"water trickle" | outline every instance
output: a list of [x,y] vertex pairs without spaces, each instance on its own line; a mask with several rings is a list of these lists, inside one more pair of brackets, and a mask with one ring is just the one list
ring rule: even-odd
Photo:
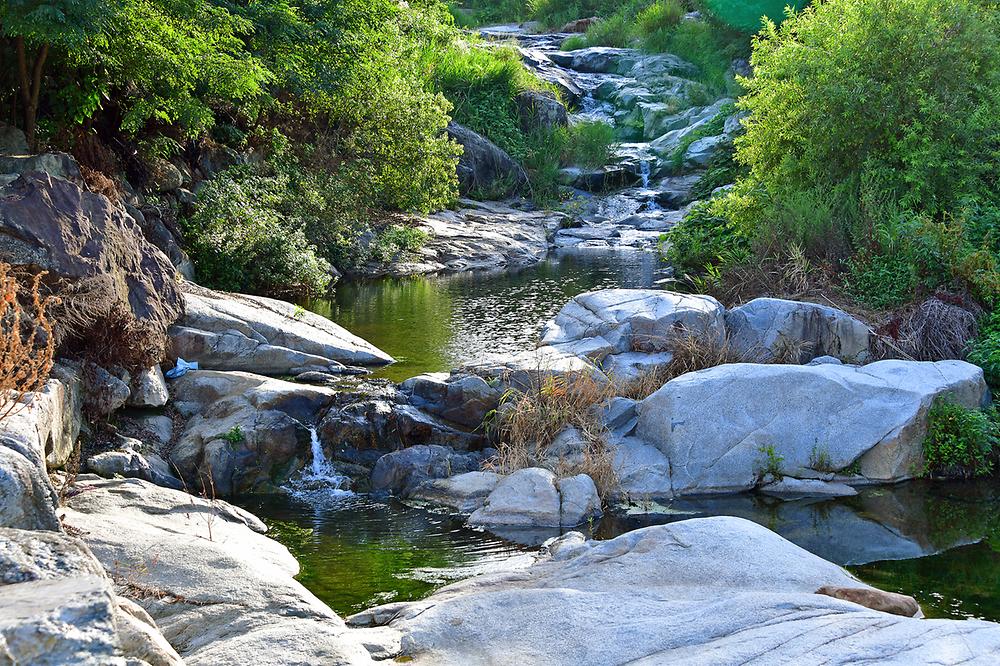
[[304,500],[315,501],[321,501],[353,495],[350,486],[351,481],[350,477],[338,473],[326,456],[319,439],[316,427],[309,425],[312,459],[310,467],[302,471],[299,476],[290,482],[289,489],[292,495]]
[[649,187],[651,172],[651,163],[647,160],[642,160],[640,163],[640,174],[642,181],[642,189],[648,189]]

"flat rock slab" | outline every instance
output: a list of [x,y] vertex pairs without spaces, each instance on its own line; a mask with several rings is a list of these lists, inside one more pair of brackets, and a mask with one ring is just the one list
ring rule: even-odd
[[261,534],[265,526],[253,516],[222,501],[210,501],[136,480],[102,480],[92,476],[81,476],[65,511],[65,522],[82,531],[83,538],[114,580],[134,592],[139,602],[157,622],[165,637],[189,665],[210,665],[361,664],[370,663],[369,654],[346,630],[342,620],[295,580],[299,565],[285,547]]
[[752,664],[756,665],[821,663],[938,664],[994,664],[1000,657],[1000,625],[984,621],[923,620],[876,611],[854,603],[816,592],[822,588],[873,590],[840,568],[809,553],[760,526],[737,518],[721,517],[686,521],[638,530],[609,541],[585,541],[579,533],[561,537],[528,570],[483,575],[444,588],[425,600],[369,610],[348,619],[353,625],[386,625],[400,633],[400,654],[415,664],[476,666],[490,664]]

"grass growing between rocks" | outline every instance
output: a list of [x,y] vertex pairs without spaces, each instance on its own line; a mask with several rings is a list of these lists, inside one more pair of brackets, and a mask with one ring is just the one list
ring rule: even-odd
[[[525,390],[511,389],[504,394],[493,425],[497,436],[497,455],[493,465],[497,472],[505,474],[529,467],[545,467],[560,476],[588,474],[594,481],[602,498],[608,498],[617,491],[619,483],[613,464],[613,453],[608,446],[608,432],[601,421],[599,408],[615,396],[614,385],[594,373],[578,372],[556,375],[540,371],[533,374],[535,378]],[[578,430],[584,445],[581,451],[565,455],[549,450],[557,436],[568,426]]]

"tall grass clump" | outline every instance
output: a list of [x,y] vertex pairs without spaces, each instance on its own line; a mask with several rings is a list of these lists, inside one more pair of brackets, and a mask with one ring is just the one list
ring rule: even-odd
[[55,300],[40,295],[40,282],[42,274],[34,276],[29,284],[23,285],[13,274],[11,266],[0,262],[0,420],[7,418],[23,405],[25,394],[41,389],[47,379],[52,368],[55,349],[55,335],[48,311]]

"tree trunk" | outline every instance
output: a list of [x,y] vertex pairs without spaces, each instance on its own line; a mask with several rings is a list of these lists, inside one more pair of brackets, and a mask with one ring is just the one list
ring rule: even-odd
[[15,41],[18,63],[18,74],[22,100],[24,107],[24,130],[28,144],[32,151],[36,149],[35,135],[43,69],[48,53],[49,44],[44,44],[39,48],[29,71],[25,45],[23,37],[18,36]]

